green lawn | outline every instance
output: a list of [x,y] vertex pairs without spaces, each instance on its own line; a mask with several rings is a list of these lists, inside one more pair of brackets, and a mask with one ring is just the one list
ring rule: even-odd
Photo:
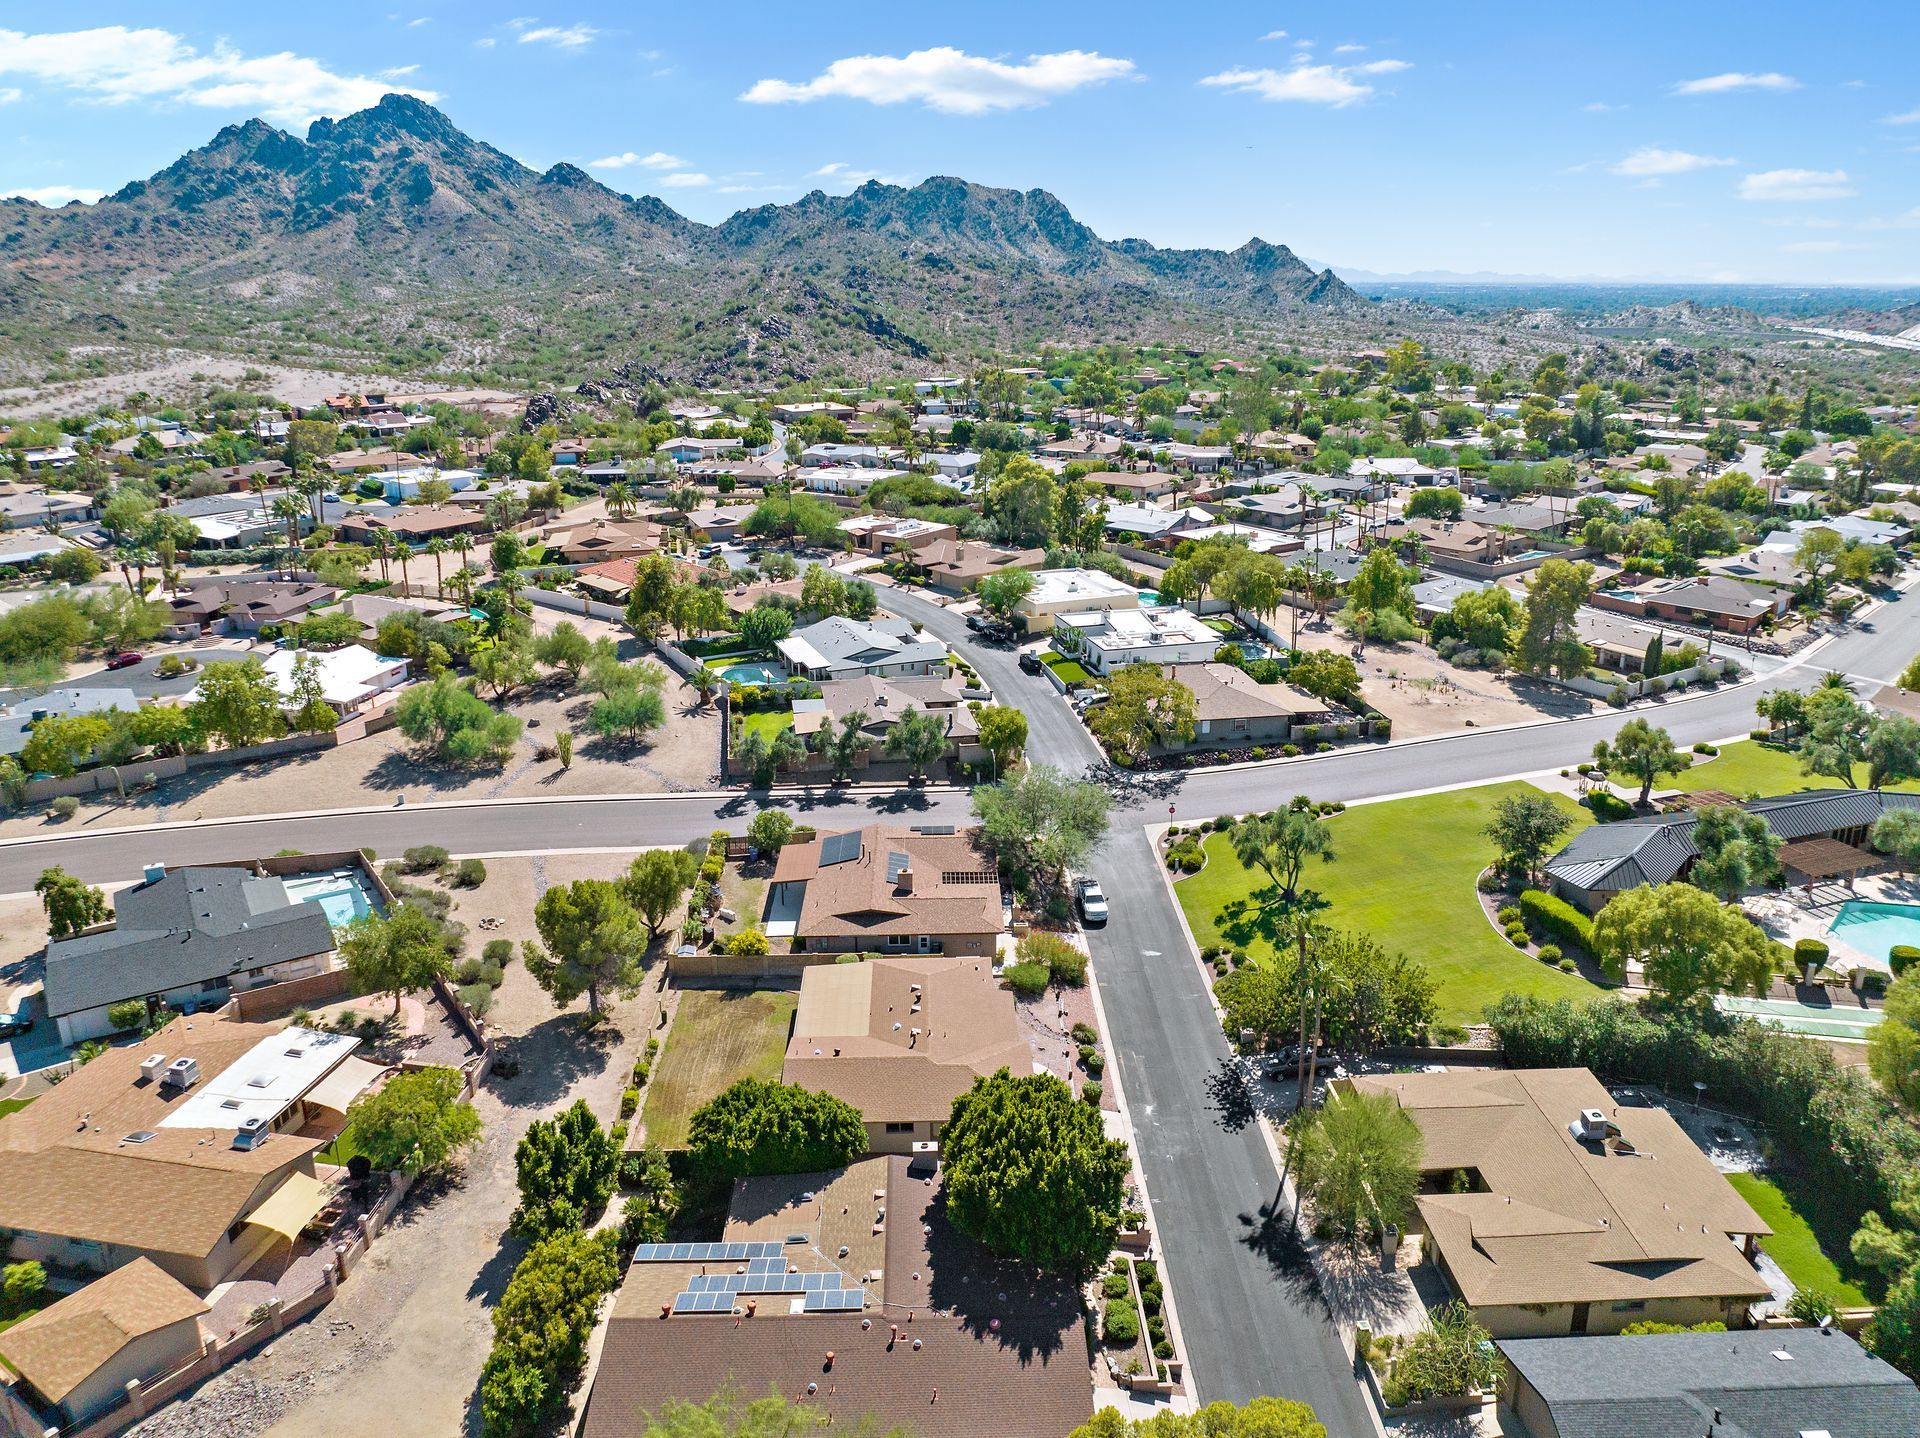
[[1797,1288],[1822,1290],[1841,1308],[1868,1306],[1870,1298],[1844,1276],[1839,1265],[1823,1250],[1812,1226],[1777,1183],[1754,1173],[1730,1173],[1727,1180],[1773,1230],[1772,1235],[1761,1240],[1761,1248],[1774,1260]]
[[[1719,757],[1697,764],[1679,777],[1656,784],[1655,789],[1670,787],[1688,791],[1715,789],[1743,796],[1750,793],[1772,795],[1806,790],[1838,787],[1837,780],[1804,774],[1795,754],[1747,739],[1722,746]],[[1856,784],[1864,788],[1867,782],[1866,765],[1856,766]],[[1907,789],[1920,788],[1920,784],[1909,782],[1888,787]]]
[[760,732],[770,744],[780,731],[791,727],[793,722],[791,710],[781,711],[763,711],[742,715],[743,732]]
[[1041,655],[1042,662],[1058,677],[1070,687],[1091,682],[1092,676],[1086,669],[1077,662],[1059,655],[1050,650]]
[[14,1099],[0,1100],[0,1119],[25,1107],[34,1101],[31,1097],[23,1099]]
[[647,1087],[643,1114],[646,1140],[670,1149],[685,1147],[691,1114],[734,1082],[747,1076],[771,1081],[779,1078],[797,997],[792,991],[687,990],[681,994],[673,1025]]
[[343,1130],[334,1140],[320,1150],[316,1151],[314,1157],[317,1162],[343,1167],[360,1151],[352,1139],[350,1130]]
[[[1331,901],[1326,919],[1336,927],[1367,932],[1389,949],[1398,949],[1422,962],[1436,982],[1439,1017],[1459,1024],[1479,1022],[1485,1005],[1507,991],[1553,998],[1590,996],[1601,991],[1582,977],[1561,973],[1509,946],[1483,917],[1474,887],[1479,872],[1494,858],[1494,847],[1482,832],[1498,799],[1531,786],[1512,782],[1351,808],[1328,819],[1336,851],[1333,862],[1312,864],[1306,882]],[[1257,955],[1272,953],[1270,930],[1257,912],[1226,913],[1228,904],[1270,887],[1264,872],[1242,868],[1224,832],[1207,838],[1208,867],[1178,882],[1176,891],[1197,943],[1238,945]],[[1567,836],[1591,823],[1591,816],[1567,799],[1555,797],[1575,820]]]

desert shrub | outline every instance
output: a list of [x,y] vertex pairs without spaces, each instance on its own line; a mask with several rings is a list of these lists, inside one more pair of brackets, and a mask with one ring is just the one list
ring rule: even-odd
[[1101,1103],[1103,1096],[1103,1085],[1100,1081],[1090,1080],[1082,1084],[1080,1094],[1081,1098],[1087,1103],[1096,1107]]
[[502,938],[488,940],[482,951],[483,958],[488,962],[502,967],[511,962],[513,951],[512,941]]
[[1021,962],[1005,967],[1002,976],[1009,987],[1020,997],[1033,998],[1045,993],[1051,982],[1051,972],[1045,965],[1039,963]]
[[1098,1035],[1091,1025],[1081,1022],[1073,1025],[1071,1035],[1076,1044],[1092,1044],[1097,1042]]
[[460,1002],[476,1017],[483,1017],[489,1010],[493,1001],[494,991],[492,987],[483,982],[462,986],[456,990]]
[[1131,1303],[1122,1301],[1110,1301],[1105,1306],[1102,1324],[1102,1335],[1105,1342],[1117,1346],[1130,1345],[1138,1341],[1140,1329],[1138,1315]]
[[1020,963],[1042,965],[1048,970],[1052,983],[1069,986],[1081,986],[1086,980],[1087,956],[1059,934],[1036,929],[1019,941],[1016,952]]
[[408,874],[437,872],[446,866],[450,859],[449,850],[437,845],[421,845],[407,848],[403,854],[402,871]]
[[476,858],[468,858],[460,861],[456,870],[453,881],[456,886],[464,888],[474,888],[484,883],[487,876],[487,872],[484,862]]
[[80,800],[74,795],[60,795],[51,802],[51,810],[55,817],[62,820],[70,819],[77,813],[80,806]]

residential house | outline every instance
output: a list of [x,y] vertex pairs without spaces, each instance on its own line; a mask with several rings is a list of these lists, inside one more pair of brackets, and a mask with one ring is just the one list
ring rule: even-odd
[[985,542],[954,537],[934,541],[915,550],[910,558],[913,569],[932,589],[955,595],[971,592],[983,577],[1012,570],[1035,571],[1044,564],[1045,552],[1039,548],[1005,549]]
[[940,720],[950,739],[949,758],[971,763],[987,757],[979,742],[979,725],[967,701],[967,685],[958,675],[913,679],[892,679],[869,676],[821,683],[819,698],[795,700],[793,726],[804,736],[837,723],[844,715],[862,714],[861,730],[874,745],[876,754],[900,719],[910,711],[923,711]]
[[295,679],[296,661],[304,656],[311,660],[325,702],[343,716],[365,709],[380,695],[399,687],[408,679],[409,660],[380,656],[362,644],[351,644],[329,651],[275,649],[262,664],[268,678],[273,679],[289,709],[296,703]]
[[[1685,877],[1696,855],[1691,836],[1694,813],[1684,811],[1627,818],[1581,831],[1546,862],[1546,870],[1554,893],[1594,913],[1620,891]],[[1795,844],[1825,839],[1858,849],[1881,814],[1897,808],[1920,808],[1920,794],[1902,791],[1833,789],[1804,791],[1747,800],[1738,807],[1760,817],[1783,842],[1782,861],[1792,869]]]
[[[166,511],[190,522],[197,533],[194,547],[235,548],[285,544],[289,522],[274,512],[274,505],[284,494],[243,492],[207,496],[175,502]],[[304,504],[295,524],[296,532],[303,536],[312,531],[314,521],[311,513]]]
[[1238,667],[1210,660],[1199,663],[1177,663],[1168,671],[1171,678],[1184,685],[1195,697],[1195,736],[1189,743],[1172,746],[1178,749],[1236,748],[1253,745],[1280,745],[1291,741],[1297,726],[1331,724],[1338,718],[1325,701],[1287,684],[1260,684]]
[[1016,612],[1029,633],[1046,632],[1052,628],[1057,616],[1066,613],[1085,613],[1104,609],[1123,610],[1139,609],[1141,602],[1139,592],[1133,585],[1101,571],[1086,569],[1039,570],[1032,591],[1018,604]]
[[1429,1255],[1447,1285],[1496,1339],[1615,1333],[1636,1322],[1744,1324],[1747,1305],[1771,1297],[1770,1284],[1756,1271],[1757,1241],[1772,1232],[1663,1108],[1622,1105],[1586,1069],[1459,1070],[1370,1076],[1337,1081],[1360,1093],[1386,1095],[1420,1128],[1422,1188],[1414,1203]]
[[0,533],[0,568],[18,568],[46,561],[68,550],[78,547],[72,540],[40,530],[22,530]]
[[893,555],[902,546],[910,550],[919,551],[938,541],[957,539],[959,531],[954,525],[915,518],[899,518],[889,515],[871,514],[853,517],[840,523],[839,529],[848,535],[854,550],[875,555]]
[[451,539],[463,534],[485,534],[493,528],[483,511],[470,507],[450,505],[430,508],[411,506],[380,509],[368,508],[348,513],[336,526],[336,538],[342,542],[373,546],[381,533],[411,548],[419,548],[435,539]]
[[582,524],[559,526],[547,533],[544,542],[547,550],[569,564],[591,564],[611,559],[639,559],[661,552],[666,540],[662,525],[642,520],[624,522],[597,518]]
[[419,496],[422,485],[435,480],[446,484],[456,493],[473,488],[480,477],[477,471],[463,469],[441,469],[431,466],[413,466],[375,474],[369,477],[381,486],[382,495],[389,503],[398,504],[410,502]]
[[997,865],[974,846],[970,833],[932,833],[875,824],[782,847],[769,888],[764,925],[769,939],[791,939],[798,951],[810,953],[872,952],[992,958],[1006,920]]
[[141,882],[114,895],[114,920],[77,935],[48,941],[43,997],[64,1043],[72,1045],[116,1032],[108,1016],[109,1007],[133,998],[174,1008],[217,1009],[233,991],[315,974],[334,967],[334,937],[323,905],[294,896],[280,878],[254,873],[247,867],[167,867],[150,864]]
[[138,434],[127,436],[112,442],[106,447],[110,453],[121,456],[131,456],[150,446],[156,446],[162,454],[188,456],[206,441],[206,436],[180,425],[162,424]]
[[889,446],[828,442],[810,445],[802,452],[801,465],[807,468],[842,467],[855,467],[868,469],[895,468],[902,455],[900,450]]
[[136,1259],[18,1322],[0,1334],[0,1359],[63,1424],[80,1425],[126,1401],[128,1384],[161,1378],[200,1356],[207,1338],[198,1320],[211,1310],[206,1302],[144,1256]]
[[1811,520],[1795,520],[1761,539],[1760,548],[1796,553],[1807,533],[1815,529],[1834,531],[1843,541],[1852,541],[1864,546],[1886,546],[1897,549],[1904,548],[1912,538],[1912,528],[1904,522],[1876,520],[1854,515],[1840,515]]
[[575,572],[573,576],[575,585],[592,600],[624,605],[637,579],[638,560],[631,558],[616,558],[588,566]]
[[21,450],[21,461],[28,471],[66,468],[72,466],[78,458],[78,452],[69,444],[31,447]]
[[836,616],[799,628],[777,644],[779,655],[795,677],[821,681],[871,675],[888,676],[943,674],[949,654],[944,642],[905,619],[882,615],[866,621]]
[[857,497],[865,495],[876,483],[906,475],[909,471],[889,468],[871,468],[854,465],[831,465],[803,469],[800,476],[807,490],[816,493],[838,494]]
[[191,578],[169,598],[170,626],[185,633],[209,632],[255,634],[266,624],[285,625],[302,622],[314,608],[333,603],[340,591],[309,578],[259,579],[243,577],[208,576]]
[[1050,442],[1040,448],[1039,453],[1066,463],[1077,461],[1105,462],[1118,458],[1126,442],[1117,436],[1094,431],[1077,431],[1068,438]]
[[1414,458],[1362,456],[1350,460],[1348,475],[1354,478],[1398,482],[1421,486],[1430,485],[1441,482],[1442,472]]
[[862,1113],[870,1154],[909,1154],[919,1145],[937,1143],[957,1100],[979,1078],[1007,1069],[1016,1074],[1032,1072],[1032,1052],[1020,1027],[1012,994],[995,978],[992,956],[965,959],[878,957],[859,963],[812,966],[804,971],[782,1076],[784,1082],[841,1099]]
[[93,519],[96,515],[93,498],[83,493],[51,491],[41,486],[6,482],[0,484],[0,529],[46,528]]
[[1751,583],[1714,575],[1661,579],[1638,587],[1618,586],[1597,590],[1591,601],[1595,606],[1631,614],[1747,634],[1755,633],[1767,620],[1784,615],[1794,595],[1790,589]]
[[1297,463],[1312,460],[1318,453],[1318,442],[1307,436],[1296,432],[1265,431],[1256,436],[1253,445],[1254,452]]
[[1832,1325],[1807,1328],[1598,1337],[1519,1339],[1499,1345],[1505,1366],[1499,1394],[1520,1430],[1505,1429],[1514,1438],[1696,1438],[1812,1438],[1820,1433],[1858,1438],[1907,1438],[1920,1432],[1920,1393],[1913,1381]]
[[817,417],[833,418],[844,422],[854,419],[857,412],[854,406],[840,401],[821,400],[772,405],[772,418],[787,423],[797,423]]
[[1099,470],[1084,475],[1084,481],[1117,497],[1138,503],[1167,496],[1176,492],[1181,482],[1181,476],[1171,471],[1149,469],[1141,471]]
[[745,523],[756,507],[749,504],[707,506],[688,513],[677,522],[684,524],[692,538],[704,543],[727,543],[741,538]]
[[115,712],[133,713],[141,707],[140,696],[132,689],[112,687],[89,688],[57,688],[36,694],[24,691],[11,692],[0,706],[0,754],[19,756],[31,737],[33,726],[43,718],[109,714]]
[[1420,552],[1434,562],[1478,567],[1499,565],[1520,547],[1517,542],[1493,528],[1472,521],[1435,518],[1391,521],[1374,529],[1373,537],[1385,543]]
[[1552,537],[1562,535],[1575,524],[1583,523],[1571,503],[1488,503],[1469,507],[1462,518],[1495,529],[1509,529],[1519,536]]
[[1323,513],[1324,505],[1304,486],[1290,484],[1270,491],[1243,495],[1209,505],[1215,515],[1228,522],[1237,521],[1270,529],[1286,530],[1299,529],[1307,520]]
[[938,478],[952,481],[970,479],[976,474],[982,457],[978,452],[965,450],[950,452],[936,452],[926,456],[927,462],[931,463]]
[[1076,657],[1092,672],[1107,676],[1123,665],[1138,663],[1165,664],[1196,664],[1211,660],[1222,643],[1222,636],[1196,614],[1182,607],[1157,605],[1077,612],[1065,611],[1053,615],[1053,645],[1060,654]]
[[640,1245],[614,1304],[580,1430],[581,1438],[644,1438],[654,1415],[676,1400],[698,1404],[726,1388],[744,1395],[784,1394],[825,1414],[824,1422],[842,1428],[910,1429],[916,1438],[1005,1438],[1012,1434],[1067,1434],[1088,1421],[1093,1407],[1079,1297],[1072,1280],[996,1257],[952,1227],[943,1201],[936,1159],[895,1155],[867,1159],[835,1172],[737,1179],[721,1242],[709,1245]]
[[1103,521],[1105,534],[1124,542],[1130,540],[1144,548],[1170,550],[1193,531],[1209,527],[1213,522],[1212,516],[1198,507],[1171,509],[1151,504],[1118,503],[1108,505]]
[[729,454],[742,452],[742,442],[737,436],[722,436],[713,438],[681,437],[670,440],[659,446],[656,453],[677,464],[691,464],[720,459]]
[[143,1257],[198,1295],[242,1274],[280,1244],[291,1244],[326,1201],[313,1156],[343,1126],[348,1105],[383,1076],[381,1067],[352,1057],[360,1041],[346,1035],[200,1015],[176,1018],[137,1045],[108,1048],[30,1106],[0,1119],[0,1225],[12,1234],[10,1257],[62,1270],[109,1274]]
[[1212,473],[1233,459],[1230,446],[1206,446],[1175,442],[1155,448],[1163,451],[1173,463],[1186,467],[1196,473]]
[[392,616],[416,616],[437,623],[451,623],[468,617],[467,606],[456,601],[389,593],[364,593],[344,596],[337,607],[361,623],[363,636],[369,646],[381,622]]

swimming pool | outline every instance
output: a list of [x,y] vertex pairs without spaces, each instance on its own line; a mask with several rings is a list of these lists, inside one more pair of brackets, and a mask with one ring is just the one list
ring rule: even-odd
[[788,676],[782,667],[768,663],[754,662],[733,665],[721,670],[721,677],[731,684],[769,685],[784,682]]
[[332,927],[342,927],[374,910],[373,897],[359,875],[350,869],[290,876],[282,881],[289,900],[296,902],[309,901],[319,903]]
[[1857,900],[1850,900],[1842,904],[1829,927],[1831,936],[1866,955],[1886,963],[1891,949],[1898,944],[1920,947],[1920,906]]
[[1160,602],[1160,596],[1156,591],[1143,589],[1137,591],[1139,602],[1144,606],[1157,606]]

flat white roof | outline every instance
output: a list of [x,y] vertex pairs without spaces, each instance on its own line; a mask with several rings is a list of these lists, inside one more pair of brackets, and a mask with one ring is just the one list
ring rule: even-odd
[[349,1036],[291,1026],[256,1043],[246,1054],[217,1074],[203,1074],[185,1098],[159,1120],[159,1126],[201,1129],[236,1128],[248,1118],[262,1118],[270,1123],[352,1053],[361,1041]]
[[1102,648],[1124,648],[1159,643],[1224,642],[1222,637],[1191,611],[1175,606],[1154,606],[1135,610],[1122,610],[1061,614],[1056,619],[1068,626],[1087,630],[1089,641]]
[[1033,606],[1085,600],[1096,603],[1101,600],[1138,595],[1131,584],[1100,571],[1082,568],[1038,571],[1035,575],[1035,583],[1027,602]]
[[355,644],[331,651],[277,650],[265,659],[263,666],[286,700],[293,699],[293,673],[297,654],[307,654],[317,662],[324,698],[329,704],[356,703],[392,683],[392,672],[397,666],[404,669],[406,661],[379,656],[363,645]]

